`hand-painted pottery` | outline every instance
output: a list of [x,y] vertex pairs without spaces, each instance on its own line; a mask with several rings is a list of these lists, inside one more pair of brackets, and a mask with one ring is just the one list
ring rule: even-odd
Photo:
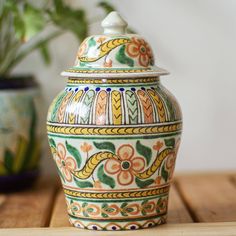
[[160,83],[159,76],[168,73],[154,65],[154,57],[150,46],[141,36],[125,33],[127,23],[115,12],[111,12],[103,22],[104,34],[88,37],[80,46],[74,67],[63,72],[63,75],[68,77],[66,88],[55,98],[49,110],[47,127],[50,147],[60,176],[66,198],[67,208],[71,223],[76,227],[97,230],[130,230],[149,227],[166,222],[167,215],[168,195],[181,135],[182,123],[181,111],[175,98]]
[[41,133],[39,123],[39,114],[41,101],[40,89],[33,77],[13,77],[6,79],[0,78],[0,105],[1,109],[0,124],[0,192],[13,191],[19,190],[30,186],[35,180],[38,175],[39,171],[38,167],[40,154],[40,147]]

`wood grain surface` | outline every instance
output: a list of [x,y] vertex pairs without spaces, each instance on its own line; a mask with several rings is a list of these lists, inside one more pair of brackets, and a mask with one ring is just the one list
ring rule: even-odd
[[167,224],[147,229],[132,231],[118,231],[114,232],[108,231],[99,231],[83,230],[72,227],[50,228],[43,228],[5,229],[0,230],[1,236],[61,236],[132,236],[135,232],[135,236],[150,236],[154,235],[167,236],[234,236],[236,232],[236,222],[226,222],[224,223],[200,223],[178,224]]
[[[236,172],[232,173],[196,174],[178,174],[174,180],[170,191],[168,215],[168,222],[167,224],[149,229],[135,231],[136,236],[157,235],[172,235],[170,236],[183,235],[189,236],[196,235],[236,235]],[[0,194],[0,236],[11,235],[27,236],[38,235],[65,235],[90,236],[111,235],[110,232],[95,232],[87,230],[81,230],[71,227],[68,219],[64,194],[57,180],[48,177],[44,177],[30,190],[9,194]],[[112,235],[131,235],[131,231],[124,232],[112,232]]]
[[179,176],[176,181],[178,189],[182,199],[190,211],[193,218],[195,222],[219,222],[236,221],[236,187],[232,182],[230,176],[224,175],[203,175],[183,176]]
[[35,187],[30,190],[24,191],[18,193],[8,194],[0,194],[0,228],[6,228],[29,227],[44,227],[48,226],[52,209],[54,202],[54,198],[56,186],[54,180],[52,179],[43,178],[36,183]]

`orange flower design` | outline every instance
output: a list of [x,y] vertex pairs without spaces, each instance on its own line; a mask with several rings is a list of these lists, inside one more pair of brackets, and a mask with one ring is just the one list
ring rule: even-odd
[[101,182],[98,180],[94,182],[94,188],[101,189],[102,187]]
[[155,184],[158,185],[160,185],[162,177],[161,179],[161,176],[157,176],[155,180]]
[[145,166],[145,162],[143,158],[141,157],[134,157],[134,150],[132,146],[128,144],[124,144],[117,150],[117,154],[119,159],[109,159],[105,164],[105,171],[111,175],[118,174],[117,176],[117,180],[120,185],[128,185],[132,183],[134,179],[134,173],[139,172],[143,170]]
[[80,46],[78,51],[77,56],[79,58],[83,56],[84,56],[85,52],[87,48],[87,44],[86,40],[82,42]]
[[83,145],[80,146],[81,150],[84,152],[88,152],[92,150],[92,145],[88,144],[89,143],[84,142]]
[[153,149],[159,152],[160,150],[163,146],[164,145],[163,142],[159,141],[157,141],[155,145],[154,144]]
[[54,155],[54,158],[59,169],[63,174],[63,175],[68,182],[71,182],[72,180],[72,176],[71,172],[73,172],[76,168],[76,161],[71,157],[66,157],[66,150],[63,144],[61,143],[60,142],[57,146],[57,151]]
[[112,60],[110,59],[106,60],[108,61],[104,61],[104,65],[102,66],[107,67],[112,67]]
[[170,153],[167,159],[165,164],[166,164],[167,171],[168,169],[170,173],[169,178],[171,179],[173,176],[175,165],[176,158],[177,154],[180,144],[180,140],[179,138],[176,142],[176,144],[173,152]]
[[100,37],[96,40],[97,42],[102,44],[107,38],[105,37]]
[[153,54],[151,49],[148,44],[145,40],[133,37],[132,40],[132,42],[127,45],[126,50],[127,54],[131,57],[134,58],[138,58],[139,64],[144,67],[146,67],[153,64]]

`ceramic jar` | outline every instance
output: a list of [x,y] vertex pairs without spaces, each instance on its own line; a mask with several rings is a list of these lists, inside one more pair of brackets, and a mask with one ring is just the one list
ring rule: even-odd
[[115,12],[111,12],[102,23],[104,34],[88,37],[80,46],[76,59],[75,66],[63,72],[62,75],[68,77],[66,87],[54,100],[49,110],[47,126],[49,142],[62,184],[65,195],[70,222],[76,227],[97,230],[120,230],[146,228],[166,222],[169,190],[180,140],[182,125],[182,120],[180,108],[174,96],[162,86],[159,77],[168,73],[164,70],[154,66],[154,57],[150,45],[140,36],[126,33],[127,23]]

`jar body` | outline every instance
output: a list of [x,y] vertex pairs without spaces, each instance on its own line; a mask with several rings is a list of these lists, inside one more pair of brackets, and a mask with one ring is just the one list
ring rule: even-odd
[[179,147],[182,125],[182,118],[179,106],[175,98],[161,85],[158,76],[153,78],[107,79],[79,79],[69,78],[66,88],[54,100],[49,110],[47,127],[50,147],[59,173],[65,194],[70,222],[77,227],[98,230],[120,230],[144,228],[166,223],[169,188],[173,174],[177,152]]

